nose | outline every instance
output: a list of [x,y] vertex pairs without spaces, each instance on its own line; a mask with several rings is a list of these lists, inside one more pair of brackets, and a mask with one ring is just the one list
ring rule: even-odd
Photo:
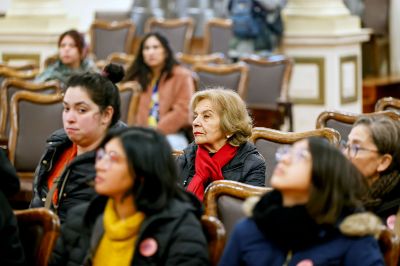
[[200,125],[200,119],[198,115],[196,118],[195,117],[192,123],[192,126],[195,127]]
[[73,111],[69,111],[65,113],[64,114],[64,120],[68,123],[73,123],[77,120],[76,119],[75,115]]

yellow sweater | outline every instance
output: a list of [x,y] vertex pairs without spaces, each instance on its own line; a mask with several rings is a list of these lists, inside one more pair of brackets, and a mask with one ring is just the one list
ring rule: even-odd
[[93,261],[93,265],[98,266],[115,265],[122,266],[126,265],[126,266],[130,265],[134,252],[137,238],[140,227],[145,217],[142,212],[138,212],[124,220],[120,220],[115,211],[113,206],[114,204],[112,199],[109,199],[104,212],[104,220],[103,222],[105,231],[95,254]]

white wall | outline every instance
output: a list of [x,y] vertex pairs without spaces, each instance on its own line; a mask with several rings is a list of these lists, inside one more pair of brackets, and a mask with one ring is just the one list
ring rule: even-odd
[[[111,11],[126,10],[130,8],[133,0],[83,0],[62,0],[65,7],[66,13],[71,17],[79,17],[79,30],[83,31],[87,30],[94,17],[94,12],[98,10],[103,11]],[[0,12],[6,12],[10,6],[12,0],[0,0]]]

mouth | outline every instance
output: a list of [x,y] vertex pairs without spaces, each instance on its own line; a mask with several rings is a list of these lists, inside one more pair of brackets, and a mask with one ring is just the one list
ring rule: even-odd
[[273,175],[277,175],[279,176],[283,174],[284,172],[284,171],[280,165],[279,167],[279,163],[275,168],[273,172]]
[[194,137],[195,136],[204,135],[203,133],[199,132],[193,132]]
[[67,128],[64,130],[68,133],[74,133],[78,131],[78,129],[76,128]]
[[94,182],[95,180],[95,184],[98,184],[103,182],[104,180],[102,177],[96,176]]

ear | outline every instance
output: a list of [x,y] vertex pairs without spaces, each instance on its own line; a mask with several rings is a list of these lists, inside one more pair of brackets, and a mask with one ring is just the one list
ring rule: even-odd
[[111,106],[108,106],[102,113],[101,119],[101,123],[102,125],[106,125],[108,126],[111,122],[113,116],[114,110]]
[[391,164],[393,159],[392,155],[388,154],[385,154],[381,156],[380,161],[378,164],[377,169],[378,172],[382,172],[386,170]]

